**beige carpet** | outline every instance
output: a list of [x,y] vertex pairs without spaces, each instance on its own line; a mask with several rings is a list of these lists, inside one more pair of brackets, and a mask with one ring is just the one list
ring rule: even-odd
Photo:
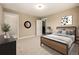
[[[51,49],[48,47],[44,45],[41,47],[40,44],[40,37],[34,37],[30,38],[17,40],[17,49],[16,47],[17,51],[17,55],[61,55],[61,54],[52,49]],[[69,53],[71,55],[77,55],[78,51],[76,43],[75,45],[74,43]]]

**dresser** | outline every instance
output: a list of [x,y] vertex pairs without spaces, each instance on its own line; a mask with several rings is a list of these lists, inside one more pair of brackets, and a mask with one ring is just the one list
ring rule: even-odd
[[0,55],[16,55],[16,41],[11,35],[10,38],[6,38],[6,40],[3,35],[0,35]]

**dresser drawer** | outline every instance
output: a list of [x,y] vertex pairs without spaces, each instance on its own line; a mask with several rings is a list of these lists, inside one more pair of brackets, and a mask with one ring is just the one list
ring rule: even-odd
[[11,42],[3,44],[0,45],[0,55],[16,55],[16,41],[12,41],[14,42]]

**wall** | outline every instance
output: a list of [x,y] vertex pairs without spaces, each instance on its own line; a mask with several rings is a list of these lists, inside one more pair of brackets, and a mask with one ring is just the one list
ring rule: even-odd
[[19,30],[18,32],[19,24],[19,15],[14,13],[8,12],[4,12],[3,16],[4,14],[4,23],[9,24],[10,25],[10,29],[9,34],[15,37],[16,38],[17,38],[19,34],[18,35]]
[[3,21],[3,18],[2,20],[3,16],[3,11],[1,5],[0,7],[0,36],[2,34],[1,25]]
[[[19,15],[19,30],[18,31],[19,31],[19,39],[28,38],[28,37],[31,37],[36,35],[36,25],[35,24],[36,24],[36,20],[37,18],[33,16],[29,16],[29,15],[14,10],[11,10],[3,7],[3,13],[5,11],[6,12],[14,13],[16,14]],[[27,20],[31,22],[31,28],[28,29],[24,27],[24,22],[27,21]],[[0,19],[2,16],[0,16]],[[0,13],[2,15],[1,12]],[[0,10],[1,11],[1,9]],[[29,17],[30,17],[30,18]],[[28,18],[29,18],[29,19]]]
[[56,27],[59,26],[61,26],[61,18],[64,16],[68,16],[72,15],[73,21],[73,25],[78,26],[79,26],[79,22],[78,24],[79,18],[79,10],[78,12],[79,8],[79,7],[76,7],[69,9],[55,14],[53,15],[51,15],[46,18],[48,18],[47,22],[47,26],[51,26],[53,30],[54,33],[56,31]]
[[[19,27],[19,32],[20,36],[19,34],[20,38],[23,38],[35,36],[36,32],[35,33],[36,29],[35,31],[36,25],[35,27],[36,21],[36,17],[30,16],[24,14],[20,14]],[[24,22],[26,21],[30,21],[31,23],[31,28],[28,29],[24,27]]]

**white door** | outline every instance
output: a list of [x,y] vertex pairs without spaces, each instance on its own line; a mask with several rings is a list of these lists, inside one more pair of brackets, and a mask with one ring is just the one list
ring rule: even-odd
[[10,25],[10,29],[9,34],[13,36],[14,38],[18,38],[19,36],[19,15],[17,14],[6,12],[4,12],[4,23],[9,24]]
[[37,36],[41,36],[42,34],[42,20],[36,20],[36,32]]

